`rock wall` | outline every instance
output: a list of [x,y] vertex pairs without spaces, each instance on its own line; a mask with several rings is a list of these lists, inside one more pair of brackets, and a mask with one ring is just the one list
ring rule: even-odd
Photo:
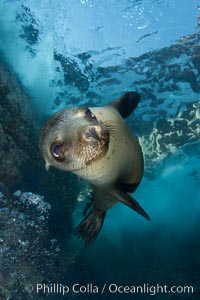
[[[71,264],[69,255],[67,260],[63,260],[63,256],[67,254],[64,247],[68,242],[71,236],[73,222],[72,219],[72,213],[75,207],[77,195],[79,190],[77,180],[72,176],[55,170],[47,173],[44,168],[44,163],[39,152],[38,143],[39,132],[42,121],[32,107],[30,98],[23,90],[18,81],[0,57],[0,217],[0,299],[35,299],[34,296],[27,291],[27,284],[32,284],[51,281],[53,277],[57,281]],[[13,192],[20,189],[19,192]]]

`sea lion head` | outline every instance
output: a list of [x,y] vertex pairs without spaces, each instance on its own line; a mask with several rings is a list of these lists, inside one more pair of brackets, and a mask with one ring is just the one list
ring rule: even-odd
[[42,129],[39,144],[41,152],[46,163],[46,169],[48,170],[51,165],[62,170],[75,172],[85,168],[93,162],[103,157],[107,153],[109,146],[110,135],[105,125],[97,120],[96,116],[92,113],[92,109],[84,108],[68,108],[57,113],[50,118]]

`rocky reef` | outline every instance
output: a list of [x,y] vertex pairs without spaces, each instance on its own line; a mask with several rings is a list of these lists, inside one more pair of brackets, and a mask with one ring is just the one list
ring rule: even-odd
[[41,158],[38,147],[38,143],[39,129],[43,121],[33,108],[29,97],[24,91],[18,80],[5,64],[0,56],[0,178],[0,276],[0,299],[35,299],[28,289],[26,285],[34,285],[39,282],[48,282],[54,278],[58,281],[73,262],[74,258],[66,251],[66,245],[70,239],[72,231],[72,213],[74,209],[78,192],[78,185],[73,176],[53,171],[47,173],[44,169],[44,163]]
[[55,272],[54,267],[56,258],[59,254],[60,250],[58,243],[55,239],[48,239],[48,219],[51,206],[49,203],[45,202],[41,196],[30,193],[22,193],[20,190],[14,193],[13,198],[8,198],[1,191],[0,196],[0,231],[1,235],[0,242],[0,295],[1,299],[23,299],[32,298],[29,286],[35,286],[39,282],[43,282],[44,278],[48,281],[49,275]]

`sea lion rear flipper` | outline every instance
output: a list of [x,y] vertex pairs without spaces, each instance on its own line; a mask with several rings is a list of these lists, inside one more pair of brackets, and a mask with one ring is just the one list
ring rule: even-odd
[[115,108],[121,115],[124,118],[128,117],[135,109],[137,106],[140,100],[140,94],[136,92],[126,92],[125,94],[116,100],[108,104],[111,106]]
[[95,240],[101,229],[103,225],[104,220],[106,213],[106,212],[94,207],[91,211],[83,220],[78,226],[75,231],[75,235],[79,238],[84,242],[85,247],[89,247]]
[[112,191],[112,196],[132,209],[144,217],[148,220],[150,221],[151,220],[149,216],[136,200],[134,199],[129,195],[119,190],[115,190],[117,191]]

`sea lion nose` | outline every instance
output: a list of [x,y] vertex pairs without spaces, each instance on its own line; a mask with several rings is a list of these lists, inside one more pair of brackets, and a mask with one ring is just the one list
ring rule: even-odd
[[90,128],[87,134],[87,137],[91,137],[96,139],[96,140],[100,141],[100,138],[97,133],[94,127],[93,127],[91,128]]

